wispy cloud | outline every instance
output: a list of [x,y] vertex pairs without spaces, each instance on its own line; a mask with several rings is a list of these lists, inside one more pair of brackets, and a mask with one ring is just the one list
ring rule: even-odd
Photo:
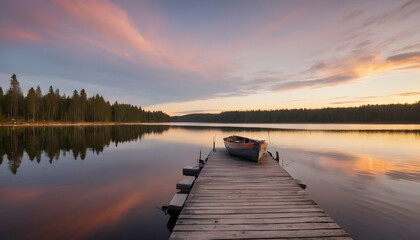
[[348,96],[341,96],[337,97],[331,98],[331,100],[341,99],[348,98]]
[[98,38],[105,39],[111,42],[128,45],[135,49],[147,52],[152,52],[154,49],[153,43],[144,37],[135,25],[131,22],[129,17],[124,10],[107,1],[101,1],[91,0],[87,1],[79,0],[73,1],[57,0],[53,0],[68,17],[73,21],[79,22],[79,27],[83,29],[84,28],[89,31],[93,31]]
[[399,53],[404,52],[410,50],[410,51],[415,50],[420,50],[420,43],[416,43],[418,44],[414,44],[407,46],[404,47],[393,51],[396,53]]
[[[190,4],[195,12],[186,13],[184,7],[165,2],[123,2],[107,0],[49,0],[38,2],[27,0],[3,2],[0,11],[0,32],[2,57],[0,61],[0,73],[7,74],[22,71],[23,76],[34,75],[33,79],[50,78],[48,85],[56,79],[68,79],[82,87],[86,84],[94,85],[101,89],[112,89],[110,99],[123,98],[144,106],[162,103],[240,97],[244,98],[263,93],[282,95],[288,90],[305,89],[320,89],[371,80],[373,76],[394,71],[404,72],[420,70],[419,34],[416,27],[419,19],[420,5],[417,0],[400,3],[385,3],[373,9],[374,2],[338,2],[314,1],[304,4],[297,2],[275,2],[232,4],[222,11],[211,12],[211,8],[220,9],[220,2]],[[292,99],[300,98],[314,99],[313,96],[288,96]],[[353,93],[341,93],[349,96]],[[200,109],[200,105],[191,109]],[[294,102],[287,99],[283,102]]]
[[280,85],[275,86],[275,90],[280,91],[296,89],[309,87],[311,88],[315,88],[329,86],[333,86],[348,82],[355,79],[356,77],[355,75],[351,74],[337,74],[339,75],[335,75],[323,78],[306,80],[300,81],[292,81],[284,83],[278,84]]
[[350,21],[358,17],[364,13],[366,11],[362,10],[358,9],[360,10],[356,10],[352,12],[346,16],[344,17],[343,21],[345,22]]
[[307,99],[300,99],[290,100],[286,102],[299,102],[311,100],[312,99],[305,98]]
[[[376,95],[352,98],[352,100],[342,101],[337,101],[331,102],[328,104],[338,105],[354,103],[366,103],[366,101],[378,100],[391,99],[401,97],[420,96],[420,92],[402,92],[400,93],[390,94],[384,95],[380,95],[374,96]],[[343,97],[339,97],[337,98],[332,98],[331,100],[335,99],[339,99]]]
[[400,93],[396,95],[398,96],[418,96],[419,95],[420,97],[420,92],[403,92],[405,93]]
[[[151,14],[144,5],[135,12],[142,15],[143,22],[135,22],[125,9],[111,1],[83,0],[70,1],[60,0],[50,0],[44,3],[33,6],[27,2],[5,4],[5,8],[14,13],[3,17],[9,19],[0,23],[0,38],[8,44],[23,40],[43,42],[51,54],[64,54],[63,58],[68,62],[70,55],[74,63],[68,73],[64,73],[66,78],[81,78],[79,76],[108,75],[101,79],[101,84],[117,84],[113,79],[117,72],[124,80],[123,85],[132,85],[128,91],[140,88],[144,96],[150,95],[151,101],[177,101],[217,94],[234,90],[231,83],[226,83],[222,86],[214,84],[223,82],[234,68],[227,60],[223,53],[195,43],[193,39],[184,40],[180,37],[169,39],[160,37],[156,32],[161,32],[165,29],[150,29],[158,20],[157,26],[162,27],[164,19],[157,14]],[[88,79],[88,81],[98,81],[98,79]],[[79,71],[74,71],[75,66]],[[37,72],[42,70],[38,67]],[[96,68],[91,67],[96,64]]]
[[417,14],[420,10],[420,2],[416,0],[410,0],[389,12],[387,12],[371,19],[370,21],[365,22],[364,27],[368,27],[372,26],[377,27],[381,25],[388,24],[404,20],[415,14]]
[[[312,65],[305,70],[296,73],[290,72],[285,77],[285,71],[265,70],[260,71],[255,74],[254,82],[265,83],[266,90],[282,91],[307,88],[312,89],[335,86],[361,81],[367,81],[373,76],[400,69],[407,69],[416,70],[420,68],[419,52],[393,52],[400,54],[389,55],[389,50],[398,39],[412,37],[415,32],[407,30],[396,32],[390,32],[386,37],[378,38],[378,31],[384,31],[389,28],[389,24],[397,26],[408,19],[413,20],[420,11],[420,5],[418,1],[408,1],[395,8],[391,8],[386,12],[379,14],[370,14],[368,9],[356,9],[345,16],[343,20],[345,22],[351,21],[351,28],[339,35],[339,43],[335,48],[335,56],[326,58],[318,57]],[[261,36],[270,32],[274,32],[279,30],[281,25],[274,22],[263,30],[259,30],[255,36]],[[405,51],[417,49],[417,44],[411,44],[401,49]],[[312,9],[301,8],[296,10],[295,16],[299,16],[298,12],[304,12],[309,13]]]
[[195,110],[183,111],[175,112],[175,114],[186,114],[201,113],[219,112],[220,112],[220,110],[214,109],[207,109],[205,110]]
[[44,41],[44,39],[28,31],[23,30],[4,27],[0,27],[0,38],[5,39],[9,39],[13,40],[18,39],[33,41]]
[[282,91],[303,88],[316,88],[340,85],[362,80],[367,77],[370,77],[384,72],[402,68],[420,69],[420,52],[413,52],[409,53],[404,53],[390,56],[384,60],[381,59],[382,55],[378,53],[365,56],[355,56],[347,57],[329,62],[318,62],[302,73],[308,73],[326,76],[319,78],[310,78],[302,80],[293,79],[293,81],[283,82],[273,87],[278,91]]
[[[215,77],[233,68],[221,54],[193,45],[172,44],[170,39],[165,40],[152,34],[147,35],[140,29],[147,28],[156,20],[156,16],[146,22],[135,23],[125,10],[110,1],[82,0],[69,1],[61,0],[50,0],[51,4],[39,5],[31,11],[23,6],[22,14],[17,13],[15,18],[25,14],[23,24],[19,24],[19,20],[11,27],[1,29],[0,34],[15,39],[24,38],[34,40],[48,39],[53,44],[75,49],[80,45],[88,45],[136,64],[148,65],[152,67],[173,69],[177,71],[192,72],[202,77]],[[150,15],[146,9],[140,9],[139,14]],[[27,21],[31,22],[30,26]]]
[[347,104],[361,103],[364,101],[357,100],[353,100],[351,101],[343,101],[331,102],[330,104],[336,105]]
[[[313,1],[306,4],[294,6],[283,14],[274,15],[268,19],[265,23],[254,29],[251,33],[244,37],[236,41],[234,41],[232,45],[239,50],[245,49],[251,46],[256,44],[260,44],[260,41],[266,38],[279,30],[303,19],[309,13],[315,9],[326,4],[318,1]],[[268,8],[263,10],[267,13],[271,12],[274,8]],[[281,9],[281,6],[275,6],[280,9]]]
[[420,62],[420,51],[416,52],[412,52],[399,54],[391,56],[387,58],[387,61],[399,63],[401,63],[401,62],[406,65],[411,64],[415,64]]

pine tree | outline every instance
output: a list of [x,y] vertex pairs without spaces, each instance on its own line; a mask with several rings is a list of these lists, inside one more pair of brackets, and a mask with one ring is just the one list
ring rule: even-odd
[[50,86],[48,94],[45,96],[46,98],[47,107],[48,111],[48,116],[51,121],[54,121],[55,119],[56,111],[57,113],[58,100],[52,86]]
[[54,102],[55,106],[54,111],[54,120],[60,120],[60,114],[62,109],[60,105],[60,100],[61,98],[59,89],[57,88],[54,92]]
[[83,88],[80,92],[80,106],[79,104],[80,110],[80,117],[79,121],[86,121],[86,117],[87,105],[88,103],[86,91]]
[[77,90],[75,89],[72,96],[71,100],[70,111],[70,115],[72,120],[78,122],[76,121],[80,121],[80,108],[79,104],[80,100],[80,97]]
[[35,91],[37,98],[37,103],[39,112],[38,112],[37,116],[38,120],[45,120],[44,114],[43,101],[43,95],[40,86],[38,85]]
[[4,120],[3,119],[3,113],[4,99],[4,95],[3,90],[0,86],[0,121]]
[[22,95],[22,91],[18,82],[16,74],[13,74],[11,78],[10,84],[10,88],[8,92],[8,93],[10,96],[11,103],[10,107],[11,111],[11,115],[12,119],[16,119],[18,118],[19,108],[19,97],[23,96]]
[[27,94],[27,108],[28,114],[29,112],[32,117],[32,121],[35,122],[35,116],[38,111],[38,102],[37,95],[34,89],[32,88],[30,88]]

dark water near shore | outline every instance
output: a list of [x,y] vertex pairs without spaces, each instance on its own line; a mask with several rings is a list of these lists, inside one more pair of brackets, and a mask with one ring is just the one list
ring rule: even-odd
[[420,125],[303,125],[235,125],[201,124],[197,126],[173,126],[155,125],[80,127],[0,127],[0,239],[166,239],[170,236],[166,225],[169,217],[155,207],[168,204],[175,192],[175,183],[182,178],[182,166],[194,164],[201,149],[204,156],[210,151],[213,137],[217,139],[216,146],[223,147],[222,137],[234,134],[268,140],[270,152],[279,151],[281,163],[292,176],[304,181],[308,186],[307,191],[314,200],[355,239],[420,239],[419,225],[420,221]]

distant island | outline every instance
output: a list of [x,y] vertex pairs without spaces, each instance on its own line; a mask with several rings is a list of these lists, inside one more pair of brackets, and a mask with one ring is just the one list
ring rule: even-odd
[[10,87],[5,94],[0,86],[0,124],[31,124],[35,125],[50,124],[64,125],[77,123],[82,124],[100,124],[123,123],[152,122],[164,122],[169,120],[169,116],[161,111],[146,111],[140,107],[134,106],[130,104],[118,103],[117,101],[111,104],[98,94],[89,98],[84,88],[79,92],[75,89],[72,96],[61,95],[59,89],[54,90],[51,85],[47,94],[43,95],[40,86],[30,88],[25,97],[23,94],[20,85],[15,74],[13,74],[10,81]]
[[174,116],[169,119],[173,122],[201,122],[236,123],[420,123],[420,100],[416,103],[410,104],[365,105],[357,107],[326,108],[316,109],[290,109],[268,110],[240,111],[228,111],[217,114],[190,114],[182,116]]

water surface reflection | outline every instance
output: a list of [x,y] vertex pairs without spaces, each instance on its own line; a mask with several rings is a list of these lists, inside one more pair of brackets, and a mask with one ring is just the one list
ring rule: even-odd
[[307,190],[311,197],[356,239],[418,239],[420,235],[416,227],[420,221],[420,147],[419,132],[321,132],[279,133],[274,134],[272,147],[280,148],[281,158],[288,162],[293,162],[286,167],[291,175],[304,181],[308,186]]
[[175,183],[182,178],[181,170],[184,165],[194,164],[200,150],[207,154],[211,149],[213,136],[217,139],[216,146],[223,147],[222,137],[233,134],[268,140],[270,152],[279,151],[281,162],[293,177],[303,180],[308,186],[307,191],[315,201],[356,239],[419,239],[417,225],[420,220],[420,130],[369,130],[333,131],[281,130],[253,128],[190,126],[132,126],[76,127],[0,128],[0,220],[2,224],[0,235],[8,239],[44,239],[73,238],[77,239],[118,238],[166,239],[169,235],[166,225],[169,218],[156,208],[168,203],[175,192]]
[[12,173],[16,174],[22,160],[23,154],[26,153],[31,161],[35,159],[39,163],[41,160],[41,154],[44,153],[52,164],[53,159],[58,160],[61,152],[64,157],[67,153],[71,153],[74,159],[80,158],[81,160],[85,160],[87,149],[98,154],[104,150],[104,148],[109,146],[112,141],[117,147],[120,142],[128,142],[140,140],[144,134],[159,134],[169,129],[169,126],[154,126],[124,125],[122,126],[103,126],[81,127],[0,127],[0,165],[3,160],[3,155],[6,155],[9,162],[9,168]]

